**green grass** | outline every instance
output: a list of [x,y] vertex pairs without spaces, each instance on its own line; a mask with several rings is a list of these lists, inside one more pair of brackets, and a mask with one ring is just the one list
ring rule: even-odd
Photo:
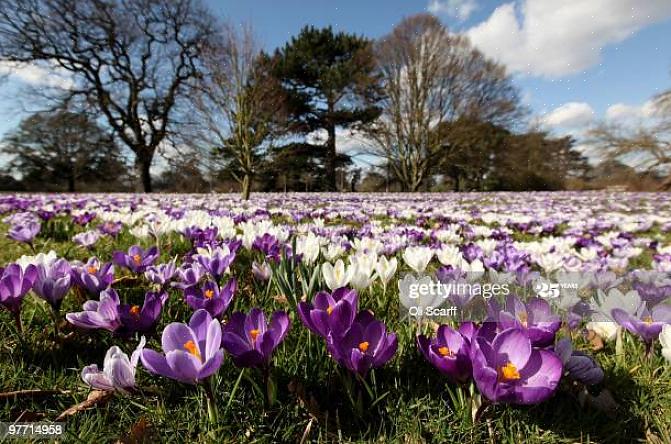
[[[348,399],[344,388],[348,375],[328,358],[321,341],[300,325],[293,308],[261,293],[251,279],[249,252],[244,252],[236,261],[233,273],[241,281],[232,310],[246,310],[259,303],[267,313],[278,308],[288,310],[294,323],[286,340],[275,352],[273,376],[277,386],[278,403],[267,406],[261,391],[262,376],[251,368],[242,373],[228,357],[216,377],[216,395],[219,420],[215,425],[209,423],[203,390],[148,374],[140,365],[136,376],[140,391],[127,396],[117,395],[105,404],[72,416],[67,422],[66,442],[159,442],[325,442],[445,443],[450,442],[543,443],[598,442],[602,443],[671,442],[671,366],[662,360],[658,347],[652,357],[645,358],[643,346],[636,338],[625,335],[624,354],[616,357],[613,343],[594,354],[607,373],[602,389],[611,393],[619,408],[610,413],[590,405],[581,405],[575,389],[567,384],[548,402],[533,407],[487,406],[474,424],[469,406],[455,400],[458,388],[448,382],[421,357],[414,343],[419,326],[398,320],[395,292],[387,291],[392,302],[387,313],[387,300],[375,289],[363,292],[360,307],[372,309],[399,337],[399,349],[393,361],[369,375],[377,403],[365,393],[363,415],[358,415]],[[23,318],[25,335],[20,341],[8,312],[0,313],[0,392],[28,389],[61,389],[68,393],[37,398],[21,397],[0,400],[0,420],[53,420],[60,412],[85,399],[90,391],[78,377],[82,367],[95,362],[101,367],[104,354],[111,345],[119,345],[130,354],[139,338],[123,341],[104,332],[82,332],[61,324],[63,337],[55,342],[46,304],[32,294],[24,301]],[[108,261],[115,249],[126,249],[134,240],[125,232],[115,241],[104,240],[91,253],[67,242],[72,226],[63,237],[56,232],[37,240],[37,249],[53,249],[69,259],[83,259],[94,254]],[[190,313],[179,293],[173,292],[155,334],[148,338],[148,347],[158,349],[160,333],[167,322],[187,320]],[[0,234],[0,264],[29,253],[28,247],[17,245]],[[160,239],[164,261],[190,248],[178,235]],[[123,299],[140,300],[148,286],[145,282],[139,287],[128,286],[117,288]],[[64,301],[62,312],[78,311],[83,300],[72,291]],[[589,343],[576,336],[578,347],[589,350]]]

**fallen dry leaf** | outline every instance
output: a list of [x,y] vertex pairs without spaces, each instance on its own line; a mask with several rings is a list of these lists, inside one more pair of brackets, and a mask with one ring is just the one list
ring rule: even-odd
[[66,418],[75,414],[93,407],[97,405],[108,401],[114,394],[112,391],[93,390],[88,396],[86,400],[71,407],[61,413],[55,420],[55,422],[61,421]]

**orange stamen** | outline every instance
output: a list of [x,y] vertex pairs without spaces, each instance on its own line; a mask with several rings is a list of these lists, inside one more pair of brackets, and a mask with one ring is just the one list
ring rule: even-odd
[[136,254],[131,257],[136,265],[140,265],[142,263],[142,259],[141,255],[137,254]]
[[184,349],[197,358],[202,362],[202,358],[198,347],[191,339],[184,344]]
[[140,306],[136,305],[133,305],[129,310],[132,315],[136,317],[138,317],[140,313],[141,309]]
[[204,291],[204,294],[205,298],[210,299],[212,299],[214,295],[214,291],[212,289],[208,289]]
[[334,308],[331,306],[329,306],[326,311],[327,311],[327,314],[330,315],[331,315],[332,311],[333,313]]
[[438,349],[439,354],[444,357],[450,357],[454,356],[454,352],[451,351],[448,347],[444,346],[443,346]]
[[506,382],[514,380],[519,380],[521,377],[515,365],[509,362],[499,368],[498,375],[500,380]]
[[252,329],[254,330],[250,330],[250,332],[249,332],[252,339],[252,342],[255,342],[260,332],[258,329]]
[[359,343],[358,347],[361,352],[364,353],[368,350],[369,346],[369,342],[366,341]]
[[98,272],[98,268],[95,266],[88,266],[87,268],[87,272],[90,274],[94,274]]

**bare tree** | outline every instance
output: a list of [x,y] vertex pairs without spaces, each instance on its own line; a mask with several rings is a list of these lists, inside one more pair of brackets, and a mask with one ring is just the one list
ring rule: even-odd
[[671,189],[671,92],[666,92],[654,98],[652,111],[649,119],[633,127],[616,123],[603,122],[590,130],[586,143],[592,146],[592,150],[599,155],[603,161],[615,161],[624,162],[640,171],[667,175],[659,188],[666,190]]
[[436,17],[428,14],[420,14],[403,20],[390,34],[379,41],[376,47],[379,69],[383,79],[386,96],[382,103],[383,115],[365,130],[374,145],[374,153],[384,158],[394,174],[407,190],[416,191],[429,176],[445,144],[443,132],[436,130],[445,124],[463,117],[508,125],[517,120],[522,115],[517,91],[506,74],[505,68],[486,58],[472,46],[466,37],[449,33]]
[[198,87],[194,102],[200,128],[197,132],[199,142],[209,151],[213,151],[220,156],[233,178],[240,184],[243,199],[249,199],[253,179],[256,174],[264,152],[264,145],[272,136],[282,113],[283,101],[278,88],[267,70],[268,60],[263,57],[251,27],[247,26],[237,28],[230,24],[225,26],[220,40],[210,48],[204,59],[205,73]]
[[71,74],[74,84],[70,89],[53,94],[52,99],[99,113],[114,135],[135,154],[135,163],[142,189],[149,192],[152,188],[150,168],[157,149],[168,137],[189,86],[200,74],[200,59],[214,31],[213,19],[197,0],[3,0],[0,4],[0,61],[48,64]]

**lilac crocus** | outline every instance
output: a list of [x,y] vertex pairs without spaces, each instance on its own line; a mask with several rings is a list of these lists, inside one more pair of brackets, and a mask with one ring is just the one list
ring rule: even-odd
[[33,286],[37,276],[37,271],[35,266],[31,264],[24,269],[19,264],[10,264],[0,272],[0,305],[12,313],[17,317],[20,312],[21,306],[23,299]]
[[75,285],[83,289],[92,295],[97,297],[101,292],[109,287],[114,280],[114,266],[111,262],[107,263],[101,263],[99,259],[91,256],[85,264],[78,263],[72,264],[72,277]]
[[102,236],[96,231],[86,231],[76,235],[72,237],[73,242],[81,246],[89,249],[93,247],[100,238]]
[[237,287],[237,280],[233,277],[224,287],[220,289],[216,282],[208,281],[200,287],[194,286],[185,289],[184,293],[186,302],[193,310],[203,309],[207,310],[211,316],[218,318],[226,311],[232,299]]
[[555,335],[561,325],[561,318],[557,315],[553,313],[549,303],[545,300],[540,298],[533,298],[526,303],[521,302],[518,298],[511,295],[507,298],[506,310],[499,313],[498,318],[501,330],[516,327],[526,330],[534,346],[543,347],[554,343]]
[[199,264],[217,281],[225,274],[237,255],[228,249],[228,247],[223,248],[217,248],[213,250],[208,250],[208,252],[204,254],[198,254],[196,258]]
[[649,348],[652,341],[658,337],[662,329],[665,324],[671,324],[671,306],[664,304],[657,305],[651,309],[648,309],[646,302],[642,302],[635,313],[631,314],[620,308],[616,308],[611,311],[613,319],[619,324],[631,333],[637,335],[642,338]]
[[90,300],[84,303],[82,312],[66,313],[66,319],[72,324],[80,328],[89,329],[100,329],[107,330],[121,336],[128,336],[135,332],[145,333],[151,331],[160,317],[162,306],[162,295],[150,292],[146,293],[144,302],[142,306],[121,303],[117,293],[114,289],[110,288],[101,293],[99,301]]
[[188,266],[184,266],[176,270],[176,276],[179,282],[173,282],[172,286],[182,289],[186,289],[193,286],[198,285],[200,281],[204,278],[206,274],[206,270],[198,263],[193,263]]
[[170,323],[164,330],[162,336],[162,354],[150,349],[144,349],[141,353],[141,361],[143,365],[149,372],[189,384],[197,384],[218,371],[223,362],[224,355],[221,347],[222,333],[221,324],[205,310],[198,310],[192,316],[188,325],[183,323]]
[[143,336],[138,346],[132,353],[130,358],[117,346],[112,346],[107,352],[104,359],[102,371],[94,364],[84,367],[81,373],[81,377],[84,382],[91,387],[98,390],[109,391],[129,392],[135,389],[135,377],[137,364],[146,341]]
[[386,327],[384,323],[374,318],[370,311],[362,311],[357,315],[348,331],[341,337],[331,335],[329,348],[334,359],[343,366],[364,379],[370,369],[381,367],[393,357],[397,349],[397,338],[395,333],[387,333]]
[[233,314],[223,330],[222,344],[224,348],[232,357],[235,364],[240,367],[268,367],[273,352],[285,338],[290,326],[289,316],[283,311],[275,311],[268,323],[263,312],[258,308],[253,308],[248,315],[238,312]]
[[138,246],[133,244],[126,253],[118,251],[113,254],[113,261],[118,265],[126,268],[135,273],[142,273],[158,259],[159,255],[157,247],[152,247],[145,250]]
[[471,354],[474,380],[481,394],[490,401],[498,403],[527,404],[536,404],[544,401],[551,397],[556,389],[562,374],[562,362],[553,352],[540,349],[534,349],[527,331],[517,328],[511,328],[490,336],[491,330],[482,327],[473,338]]
[[41,230],[41,225],[39,221],[30,220],[11,226],[8,232],[8,237],[16,241],[26,243],[32,245],[33,240]]
[[120,222],[116,222],[108,221],[100,225],[97,229],[102,233],[108,235],[112,237],[117,237],[124,225]]
[[169,262],[148,267],[144,274],[145,278],[151,282],[158,285],[162,288],[166,287],[172,280],[175,277],[177,270],[175,258]]
[[61,258],[49,263],[45,262],[37,265],[37,274],[33,289],[36,294],[45,300],[51,305],[55,312],[57,312],[64,297],[70,289],[72,284],[72,273],[71,266],[67,260]]
[[312,303],[304,302],[299,303],[297,309],[299,317],[304,325],[312,332],[324,338],[328,338],[332,333],[337,336],[344,334],[350,327],[356,315],[358,303],[358,296],[356,291],[345,287],[342,287],[330,293],[323,291],[316,294]]
[[604,378],[604,373],[600,366],[589,356],[584,353],[574,350],[570,339],[564,338],[557,342],[554,349],[561,360],[564,367],[564,372],[569,378],[587,385],[595,385],[601,383]]
[[442,325],[438,328],[436,337],[432,339],[420,334],[417,338],[418,347],[428,361],[442,373],[455,382],[464,383],[472,376],[472,369],[470,357],[470,338],[473,333],[473,324],[469,322],[463,324],[457,331],[446,325]]

